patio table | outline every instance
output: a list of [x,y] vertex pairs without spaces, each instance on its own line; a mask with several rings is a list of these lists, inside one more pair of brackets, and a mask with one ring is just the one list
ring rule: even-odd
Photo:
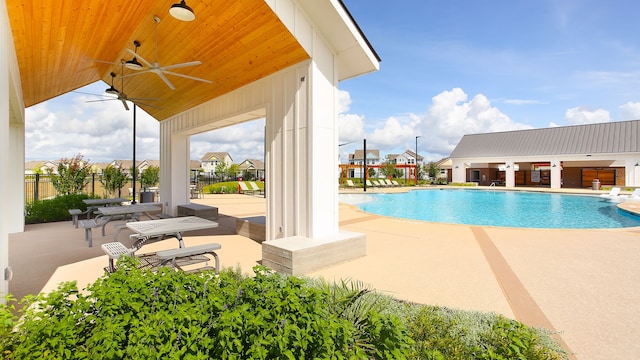
[[87,211],[88,218],[90,218],[90,214],[99,207],[104,206],[115,205],[119,205],[124,202],[128,202],[129,200],[125,198],[108,198],[104,199],[83,199],[82,201],[86,204],[88,208],[88,213]]
[[163,219],[148,221],[144,221],[130,222],[126,224],[127,227],[139,235],[139,239],[143,242],[150,238],[170,236],[178,239],[180,249],[185,247],[182,237],[182,233],[186,231],[208,229],[218,227],[218,223],[210,220],[201,218],[194,216],[186,216],[188,217],[183,217]]
[[105,236],[105,227],[107,223],[115,219],[119,216],[121,216],[125,219],[130,218],[135,220],[135,214],[144,213],[149,219],[153,219],[149,213],[155,211],[160,211],[161,209],[159,206],[147,204],[131,204],[133,205],[99,207],[97,210],[100,217],[106,220],[102,225],[102,236]]

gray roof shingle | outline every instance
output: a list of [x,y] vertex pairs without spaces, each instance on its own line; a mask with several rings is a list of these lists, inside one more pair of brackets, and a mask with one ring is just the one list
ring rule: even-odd
[[537,129],[466,135],[462,138],[451,154],[451,158],[522,156],[576,154],[631,153],[640,151],[640,120],[615,122]]

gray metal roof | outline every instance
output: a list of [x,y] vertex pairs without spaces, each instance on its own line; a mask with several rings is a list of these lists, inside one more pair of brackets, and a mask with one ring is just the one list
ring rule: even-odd
[[572,126],[479,134],[465,135],[450,155],[451,158],[502,157],[511,156],[520,156],[586,154],[627,153],[640,152],[640,120],[613,122]]

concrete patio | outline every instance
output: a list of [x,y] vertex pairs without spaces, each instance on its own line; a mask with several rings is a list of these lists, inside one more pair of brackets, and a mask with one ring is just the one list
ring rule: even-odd
[[[533,326],[542,326],[559,332],[562,340],[576,359],[632,359],[640,352],[640,326],[636,323],[640,315],[640,261],[640,228],[608,230],[555,230],[517,229],[440,224],[387,218],[366,213],[350,205],[340,204],[340,229],[367,234],[367,255],[358,259],[314,272],[308,275],[332,280],[347,279],[358,280],[394,297],[415,302],[471,310],[500,313]],[[108,229],[106,238],[94,233],[94,248],[87,248],[82,229],[76,229],[68,222],[26,226],[25,233],[10,234],[10,263],[15,274],[9,289],[16,296],[54,289],[60,281],[76,280],[80,288],[102,275],[108,259],[100,250],[100,244],[113,241],[114,229]],[[222,249],[218,252],[223,267],[240,266],[246,273],[261,260],[261,247],[258,242],[236,234],[236,219],[265,216],[265,198],[243,195],[206,195],[192,202],[219,207],[219,228],[187,233],[185,239],[186,246],[212,242],[221,243]],[[145,246],[141,253],[176,247],[175,240],[170,239]],[[127,245],[128,235],[125,230],[118,239]]]

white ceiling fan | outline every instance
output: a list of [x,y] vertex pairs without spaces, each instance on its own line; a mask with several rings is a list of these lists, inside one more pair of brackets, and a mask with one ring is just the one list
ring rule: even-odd
[[163,66],[158,62],[158,24],[160,23],[160,19],[158,16],[154,16],[154,21],[156,22],[155,33],[155,58],[153,63],[149,62],[137,53],[137,48],[140,42],[134,41],[134,45],[136,46],[136,51],[129,49],[125,49],[134,56],[134,59],[139,59],[148,69],[126,75],[123,77],[129,77],[151,72],[159,76],[167,85],[170,89],[175,90],[175,86],[171,82],[165,75],[171,75],[207,83],[212,83],[212,81],[200,78],[178,73],[170,71],[169,70],[185,67],[193,66],[202,64],[201,61],[193,61],[171,65]]
[[[115,73],[111,72],[111,86],[104,91],[108,94],[114,95],[118,96],[114,98],[110,97],[106,99],[94,100],[89,100],[85,102],[98,102],[114,100],[118,100],[122,102],[126,110],[130,110],[126,101],[130,101],[136,104],[150,107],[158,109],[162,109],[160,107],[150,104],[139,101],[156,101],[160,99],[156,98],[129,98],[124,92],[124,80],[122,76],[122,88],[121,86],[122,91],[119,91],[114,87],[113,82],[116,75]],[[89,94],[90,95],[102,96],[103,95]]]

